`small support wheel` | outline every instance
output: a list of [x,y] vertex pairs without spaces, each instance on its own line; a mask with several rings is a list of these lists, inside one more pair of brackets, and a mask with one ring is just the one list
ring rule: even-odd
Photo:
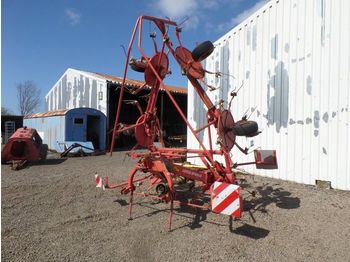
[[40,148],[40,159],[42,160],[46,160],[48,151],[48,145],[46,144],[42,144]]
[[236,136],[251,136],[256,133],[258,132],[258,125],[255,121],[245,120],[241,120],[235,123],[234,124],[232,128],[233,131]]
[[192,52],[192,57],[195,61],[200,62],[207,58],[213,51],[214,50],[214,46],[212,42],[210,41],[206,41],[200,44],[197,47],[196,46]]
[[147,65],[143,59],[130,59],[129,64],[129,65],[131,68],[133,70],[137,72],[145,72],[146,67]]

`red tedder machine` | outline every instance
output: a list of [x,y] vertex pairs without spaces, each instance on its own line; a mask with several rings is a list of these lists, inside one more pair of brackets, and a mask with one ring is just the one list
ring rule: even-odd
[[[120,91],[111,148],[111,154],[114,147],[115,137],[119,134],[133,128],[137,144],[128,154],[133,158],[138,158],[139,160],[129,173],[127,181],[119,184],[108,184],[108,178],[95,177],[97,186],[106,189],[112,189],[121,188],[121,194],[130,194],[129,209],[129,217],[132,218],[133,195],[140,195],[153,198],[170,204],[169,229],[171,229],[174,203],[198,208],[209,209],[217,213],[221,213],[240,218],[243,205],[241,194],[241,189],[236,180],[235,168],[242,165],[256,164],[258,168],[272,168],[277,166],[275,150],[255,150],[255,162],[239,163],[234,163],[230,155],[231,149],[236,145],[240,151],[247,154],[247,150],[238,145],[236,141],[236,136],[254,136],[259,134],[257,123],[244,118],[235,122],[230,110],[231,101],[238,93],[231,92],[231,100],[227,109],[222,102],[216,105],[212,102],[202,87],[205,83],[203,79],[206,73],[211,73],[203,68],[201,62],[213,52],[214,46],[209,40],[199,45],[191,52],[182,45],[180,38],[181,28],[173,21],[147,16],[140,16],[137,21],[128,47],[123,80]],[[156,102],[161,88],[166,91],[173,105],[186,123],[188,128],[200,145],[200,149],[178,148],[166,148],[153,142],[158,139],[162,143],[162,134],[157,116]],[[192,86],[206,107],[206,125],[195,129],[190,123],[163,81],[170,72],[169,67],[169,59],[171,55],[180,67],[183,75],[186,75]],[[136,101],[132,102],[137,106],[140,116],[135,124],[126,126],[118,124],[122,106],[124,92],[127,91],[125,83],[129,65],[134,70],[144,74],[145,83],[150,89],[147,106],[144,111]],[[161,33],[161,45],[155,41],[155,33],[151,34],[153,54],[147,55],[143,46],[142,27],[144,22],[149,22]],[[183,201],[183,190],[179,190],[180,184],[187,184],[187,190],[195,194],[191,200]],[[131,50],[138,34],[137,48],[140,53],[140,59],[131,58]],[[189,164],[183,160],[194,157],[199,158],[203,165],[199,166]],[[209,142],[205,143],[200,139],[199,132],[208,131]],[[211,203],[206,203],[195,201],[206,195],[210,195]],[[219,150],[212,145],[213,130],[216,130],[215,138],[219,146]],[[135,152],[136,147],[148,148],[147,152]],[[214,156],[222,156],[223,164],[216,160]],[[176,43],[172,41],[170,37],[171,33],[175,35]],[[221,76],[217,71],[216,76]]]

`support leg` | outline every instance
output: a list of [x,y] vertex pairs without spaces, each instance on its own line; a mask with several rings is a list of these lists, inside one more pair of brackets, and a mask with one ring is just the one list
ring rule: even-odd
[[169,220],[169,229],[168,229],[170,233],[172,224],[173,210],[173,198],[172,198],[170,203],[170,207]]
[[134,190],[131,190],[130,194],[129,203],[129,216],[128,220],[132,220],[132,212],[133,198],[133,194]]

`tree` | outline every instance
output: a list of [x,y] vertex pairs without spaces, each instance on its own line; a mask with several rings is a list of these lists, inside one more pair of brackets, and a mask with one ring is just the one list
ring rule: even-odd
[[12,111],[11,110],[7,108],[2,106],[1,109],[1,115],[11,115],[12,113]]
[[24,83],[20,83],[16,85],[17,92],[18,104],[18,108],[22,116],[23,115],[24,116],[34,112],[34,111],[40,104],[40,90],[33,81],[25,81]]

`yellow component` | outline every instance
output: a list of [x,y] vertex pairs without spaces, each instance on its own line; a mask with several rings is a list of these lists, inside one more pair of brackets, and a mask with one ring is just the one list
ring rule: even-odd
[[203,169],[206,169],[206,167],[202,165],[197,165],[189,163],[174,163],[174,165],[181,166],[187,168]]

